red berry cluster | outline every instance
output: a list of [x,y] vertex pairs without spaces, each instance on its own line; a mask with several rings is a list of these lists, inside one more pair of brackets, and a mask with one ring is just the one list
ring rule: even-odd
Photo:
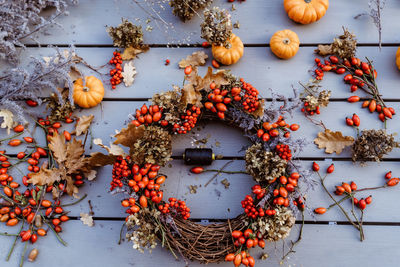
[[181,117],[181,121],[173,125],[173,131],[180,134],[186,134],[194,128],[196,124],[201,113],[201,109],[199,107],[193,106],[191,108],[186,109],[186,114],[182,114]]
[[110,74],[112,77],[110,80],[112,87],[112,89],[115,89],[117,85],[121,83],[123,78],[122,73],[122,65],[121,67],[122,61],[121,55],[119,52],[115,51],[114,53],[113,51],[113,56],[111,60],[109,62],[111,65],[115,65],[115,69],[114,67],[111,71],[110,69]]
[[110,183],[110,190],[112,191],[117,187],[118,187],[122,188],[123,186],[122,178],[128,177],[131,173],[131,171],[126,160],[130,160],[130,157],[127,157],[127,159],[123,159],[123,157],[118,157],[116,161],[113,166],[112,175],[112,180]]
[[293,192],[298,185],[298,180],[300,177],[299,173],[295,172],[290,175],[291,176],[285,177],[287,176],[282,176],[278,178],[276,178],[270,183],[277,181],[279,182],[273,192],[273,196],[276,198],[272,201],[274,205],[281,205],[287,207],[288,207],[290,203],[289,200],[288,196],[290,192]]
[[224,119],[225,117],[225,113],[227,110],[227,104],[231,103],[232,99],[228,96],[229,91],[227,90],[223,90],[221,91],[218,87],[217,89],[215,83],[211,83],[210,85],[210,89],[212,89],[212,92],[208,94],[208,99],[212,102],[206,102],[205,105],[206,109],[210,110],[211,112],[216,113],[220,119]]
[[185,201],[179,200],[178,200],[175,198],[170,198],[168,199],[170,203],[166,203],[163,205],[159,205],[158,208],[162,213],[167,214],[165,213],[170,213],[171,211],[181,215],[183,219],[187,220],[190,216],[190,208],[187,207]]
[[283,159],[288,161],[292,159],[291,148],[290,150],[289,145],[283,144],[278,144],[276,147],[276,152],[277,152],[279,157]]
[[256,195],[256,199],[262,199],[265,195],[266,191],[265,189],[260,186],[262,185],[257,184],[252,187],[252,192]]
[[242,104],[244,109],[249,112],[253,112],[257,110],[260,104],[259,99],[259,93],[257,89],[253,87],[250,83],[246,83],[242,77],[240,80],[242,84],[242,89],[244,89],[244,92]]
[[296,198],[293,202],[293,203],[299,210],[304,211],[305,207],[304,199],[301,197]]
[[[391,119],[396,113],[393,107],[384,107],[380,104],[377,104],[376,100],[374,99],[371,100],[365,100],[362,105],[362,108],[368,108],[371,113],[375,112],[379,113],[378,114],[379,119],[383,122],[387,119],[385,118],[389,118]],[[348,101],[350,99],[349,97]]]
[[157,105],[150,105],[148,108],[145,103],[141,108],[136,110],[136,115],[135,113],[136,120],[133,120],[132,123],[137,126],[139,126],[143,124],[147,125],[152,123],[155,122],[159,122],[163,126],[167,126],[168,122],[164,120],[161,120],[162,116],[162,113],[163,109],[158,107]]
[[282,132],[284,136],[284,137],[289,138],[290,134],[289,130],[293,131],[297,131],[299,129],[299,125],[298,124],[294,124],[290,125],[286,123],[282,116],[281,115],[275,123],[265,122],[262,124],[262,128],[257,131],[257,136],[263,140],[265,142],[269,141],[271,137],[273,138],[279,136],[280,132]]
[[237,247],[241,247],[239,246],[245,245],[247,249],[249,249],[258,245],[261,249],[265,247],[265,242],[262,238],[261,234],[259,233],[255,234],[252,229],[247,229],[243,232],[238,230],[234,230],[232,233],[232,237],[234,238],[234,245]]
[[248,217],[255,219],[258,217],[264,217],[265,215],[270,216],[272,216],[276,214],[276,211],[272,209],[265,210],[261,207],[256,208],[255,203],[254,205],[254,200],[250,195],[246,195],[244,200],[242,202],[241,200],[242,208],[243,206],[245,212]]

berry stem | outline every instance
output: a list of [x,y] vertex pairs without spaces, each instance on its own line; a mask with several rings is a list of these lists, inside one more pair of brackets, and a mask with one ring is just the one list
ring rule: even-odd
[[23,134],[24,132],[25,131],[18,133],[10,137],[4,138],[5,139],[0,139],[0,143],[4,141],[5,141],[16,138],[17,137]]
[[[348,199],[352,196],[351,195],[347,195],[338,201],[336,202],[339,204]],[[327,211],[331,209],[333,207],[337,205],[338,204],[334,203],[330,205],[327,209]]]
[[209,186],[207,185],[210,184],[221,172],[222,171],[231,163],[234,161],[232,160],[224,164],[220,170],[205,184],[205,187]]
[[67,204],[60,205],[60,207],[72,206],[77,204],[79,203],[87,197],[87,194],[84,195],[79,199],[71,203],[67,203]]
[[59,242],[65,246],[67,246],[67,244],[59,235],[46,219],[45,219],[42,214],[42,218],[46,225],[53,231],[57,238]]
[[26,241],[24,246],[23,253],[21,255],[19,267],[22,267],[23,265],[26,252],[28,244],[28,241]]
[[14,241],[7,255],[6,260],[7,261],[9,261],[10,258],[14,249],[19,236],[22,231],[25,221],[24,219],[23,221],[20,228],[18,233],[15,237]]
[[207,169],[202,172],[216,172],[228,174],[248,174],[247,172],[243,171],[226,171],[214,169]]

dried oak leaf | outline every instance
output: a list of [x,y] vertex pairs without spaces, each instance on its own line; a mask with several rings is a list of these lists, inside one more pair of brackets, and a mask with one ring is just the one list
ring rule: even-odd
[[78,141],[74,138],[72,141],[67,143],[66,148],[66,155],[67,159],[64,165],[65,165],[68,174],[73,174],[79,172],[86,164],[87,163],[84,155],[84,149],[81,140]]
[[210,89],[210,85],[213,81],[216,85],[216,88],[220,88],[221,85],[226,85],[230,84],[229,80],[226,77],[226,72],[223,70],[218,71],[214,74],[213,71],[211,67],[208,67],[208,71],[199,84],[196,88],[196,90],[200,91],[200,90],[204,89],[207,91],[212,90]]
[[340,154],[345,147],[347,146],[351,146],[354,142],[354,138],[350,136],[343,136],[343,135],[340,131],[332,132],[331,130],[327,129],[326,128],[325,132],[320,132],[318,133],[318,137],[314,139],[314,143],[317,145],[319,149],[325,148],[325,152],[329,154],[336,152],[336,154]]
[[0,126],[2,128],[7,128],[7,134],[10,134],[11,129],[12,129],[14,124],[13,117],[13,113],[10,111],[6,109],[1,109],[0,112],[0,117],[3,117],[3,121]]
[[81,72],[74,66],[71,66],[70,69],[69,74],[71,81],[74,81],[78,79],[78,78],[82,78],[83,76]]
[[103,144],[101,139],[99,138],[97,138],[93,140],[93,142],[94,144],[99,146],[107,150],[110,155],[119,156],[126,156],[126,154],[122,148],[120,146],[110,143],[110,147],[107,146]]
[[263,99],[262,99],[258,102],[260,103],[257,109],[258,110],[256,110],[252,113],[250,113],[257,117],[260,117],[264,115],[265,100]]
[[197,51],[195,52],[191,54],[193,55],[189,55],[184,59],[182,59],[179,63],[179,67],[181,68],[185,68],[188,66],[196,67],[197,66],[203,66],[206,64],[206,60],[208,57],[208,55],[203,51]]
[[84,116],[79,117],[76,124],[75,129],[75,135],[78,136],[79,136],[86,133],[90,126],[94,118],[94,115],[90,115],[88,116],[82,115]]
[[80,213],[80,217],[81,217],[80,219],[84,225],[86,225],[90,227],[92,227],[94,224],[93,217],[90,215],[86,213]]
[[332,49],[332,45],[318,45],[318,48],[314,51],[318,54],[322,56],[325,56],[330,55],[334,53]]
[[132,149],[135,142],[137,140],[142,137],[145,131],[145,127],[142,125],[138,127],[131,123],[130,122],[127,128],[123,128],[120,132],[115,135],[116,140],[113,143],[117,145],[120,144],[124,146],[128,147]]
[[133,60],[124,65],[122,74],[124,83],[126,87],[128,87],[132,85],[134,81],[134,77],[137,73],[135,66],[133,64]]
[[60,135],[56,133],[51,137],[50,138],[49,147],[51,150],[58,164],[62,164],[66,161],[67,157],[66,149],[67,149],[65,142],[65,138],[64,135]]
[[180,91],[182,92],[181,97],[181,102],[186,106],[189,104],[191,104],[201,108],[203,105],[201,101],[202,100],[202,96],[198,89],[198,85],[201,83],[202,79],[197,73],[197,69],[195,66],[193,70],[188,76],[187,74],[186,79],[185,77],[186,82],[182,90]]
[[121,57],[123,61],[130,60],[134,59],[138,54],[145,52],[150,49],[148,48],[150,47],[142,45],[144,46],[142,46],[138,48],[136,47],[137,48],[130,46],[132,47],[127,47],[121,55]]
[[[96,152],[91,154],[88,160],[89,165],[95,167],[100,167],[102,166],[114,164],[114,163],[116,160],[116,156],[111,153],[109,154],[111,155],[105,155],[99,152]],[[90,180],[88,175],[88,180]]]
[[28,176],[30,177],[29,182],[30,183],[41,186],[48,185],[50,186],[54,184],[53,183],[61,180],[61,177],[65,175],[65,173],[63,170],[55,168],[53,169],[47,169],[46,167],[42,166],[39,172],[35,173],[32,173]]

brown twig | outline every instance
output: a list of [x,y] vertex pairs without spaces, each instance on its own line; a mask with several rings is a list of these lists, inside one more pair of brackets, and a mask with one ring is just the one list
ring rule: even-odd
[[206,188],[220,173],[226,168],[224,167],[226,167],[231,163],[234,161],[232,160],[224,164],[220,170],[218,170],[218,171],[205,185]]

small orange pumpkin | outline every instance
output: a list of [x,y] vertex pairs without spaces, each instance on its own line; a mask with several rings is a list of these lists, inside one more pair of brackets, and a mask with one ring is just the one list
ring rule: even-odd
[[309,24],[319,20],[324,16],[329,6],[329,0],[284,0],[284,7],[290,19],[298,23],[305,24]]
[[214,58],[219,62],[225,65],[230,65],[236,63],[243,55],[244,51],[244,47],[243,43],[240,39],[239,37],[234,34],[233,33],[228,43],[229,49],[224,46],[222,46],[212,45],[212,53]]
[[297,34],[291,30],[285,29],[286,30],[278,31],[271,37],[270,42],[270,47],[272,52],[278,57],[284,59],[288,59],[294,56],[295,56],[299,49],[299,46],[300,42]]
[[400,46],[397,50],[396,55],[396,64],[399,70],[400,70]]
[[102,100],[104,96],[104,87],[101,81],[97,78],[93,76],[85,76],[85,84],[84,86],[82,78],[78,78],[74,83],[73,99],[76,104],[83,108],[89,108],[94,107],[99,104]]

